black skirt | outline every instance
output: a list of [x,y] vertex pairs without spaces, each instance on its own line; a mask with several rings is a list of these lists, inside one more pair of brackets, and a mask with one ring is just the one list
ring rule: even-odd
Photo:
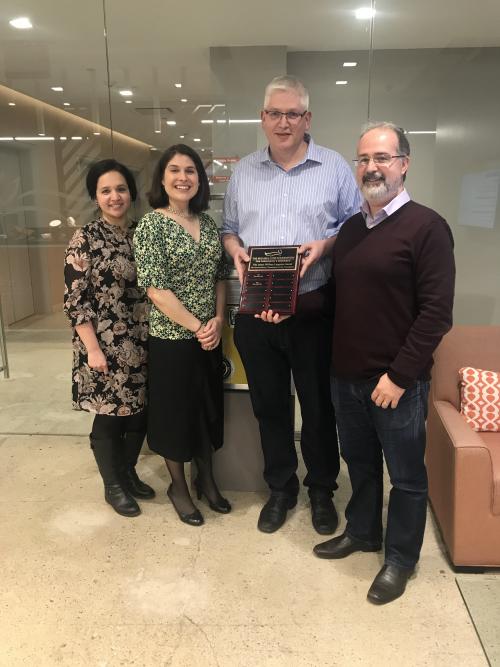
[[181,340],[163,339],[150,335],[149,342],[148,368],[149,372],[148,417],[148,444],[151,450],[170,460],[181,462],[188,462],[208,445],[215,450],[223,445],[223,429],[224,415],[222,357],[222,346],[220,342],[216,350],[204,351],[196,338]]

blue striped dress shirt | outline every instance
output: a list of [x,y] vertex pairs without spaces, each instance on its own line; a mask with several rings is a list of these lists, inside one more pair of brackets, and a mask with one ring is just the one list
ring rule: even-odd
[[[300,245],[308,241],[322,240],[336,235],[344,222],[360,210],[361,198],[351,168],[343,157],[335,151],[316,145],[310,137],[305,135],[308,146],[305,158],[288,172],[271,159],[268,147],[244,157],[236,166],[229,182],[224,201],[222,234],[233,234],[239,237],[246,248],[255,245]],[[300,284],[300,294],[319,288],[326,283],[330,275],[331,257],[324,256],[308,270]]]

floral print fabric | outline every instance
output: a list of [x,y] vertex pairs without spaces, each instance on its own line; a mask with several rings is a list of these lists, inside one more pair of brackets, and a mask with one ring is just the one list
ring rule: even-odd
[[[64,310],[71,323],[73,332],[73,357],[72,388],[73,408],[99,414],[125,416],[141,412],[145,406],[147,372],[146,368],[149,306],[144,290],[138,287],[130,231],[97,219],[76,231],[67,249],[65,257],[65,279]],[[86,322],[92,322],[100,346],[106,358],[108,369],[107,374],[93,370],[88,366],[86,348],[76,332],[75,327]]]
[[[215,283],[227,277],[228,268],[224,261],[224,257],[216,222],[206,213],[200,213],[200,239],[197,243],[190,234],[179,224],[159,211],[152,211],[143,216],[134,234],[134,245],[139,285],[145,288],[170,289],[186,308],[202,322],[206,322],[215,316],[216,306]],[[171,320],[153,305],[150,320],[150,334],[160,338],[178,340],[194,337],[192,332]]]

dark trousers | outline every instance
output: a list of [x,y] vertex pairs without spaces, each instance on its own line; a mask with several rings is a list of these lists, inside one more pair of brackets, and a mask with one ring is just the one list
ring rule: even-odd
[[385,458],[391,484],[385,542],[385,562],[405,568],[413,568],[418,561],[425,529],[427,502],[427,475],[424,461],[425,447],[425,422],[427,414],[428,382],[417,382],[415,386],[406,390],[395,409],[377,407],[370,397],[379,379],[362,382],[351,383],[334,378],[332,382],[333,397],[336,411],[341,453],[347,464],[352,488],[352,495],[346,509],[346,532],[353,537],[363,541],[372,546],[379,546],[382,540],[383,458]]
[[312,490],[316,488],[331,492],[337,488],[336,480],[339,470],[339,458],[334,410],[331,398],[329,371],[331,348],[332,319],[330,314],[314,313],[306,317],[293,316],[277,325],[265,322],[250,315],[236,315],[234,339],[246,371],[254,414],[258,421],[265,464],[264,478],[271,490],[284,492],[296,496],[300,485],[296,473],[298,463],[294,440],[294,427],[290,391],[292,373],[301,408],[302,420],[301,443],[302,454],[307,471],[304,484]]

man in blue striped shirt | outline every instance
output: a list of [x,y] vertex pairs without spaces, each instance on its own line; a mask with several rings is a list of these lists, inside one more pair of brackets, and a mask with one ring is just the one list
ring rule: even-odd
[[254,245],[299,245],[302,257],[300,290],[295,316],[287,317],[269,310],[257,316],[237,314],[234,338],[246,371],[254,413],[259,422],[265,464],[264,477],[272,493],[260,513],[258,529],[269,533],[278,530],[286,520],[287,511],[295,506],[299,489],[293,418],[290,402],[290,382],[292,373],[301,408],[302,419],[301,448],[307,472],[304,482],[309,491],[313,525],[320,534],[332,534],[339,523],[332,499],[339,468],[339,457],[334,413],[330,393],[329,371],[331,352],[332,307],[326,286],[330,273],[331,251],[341,225],[359,209],[361,199],[351,168],[337,152],[316,145],[308,133],[311,122],[308,91],[296,77],[284,76],[273,79],[266,88],[261,120],[269,146],[240,160],[229,182],[224,203],[223,241],[227,252],[232,256],[241,282],[249,259],[246,249]]

